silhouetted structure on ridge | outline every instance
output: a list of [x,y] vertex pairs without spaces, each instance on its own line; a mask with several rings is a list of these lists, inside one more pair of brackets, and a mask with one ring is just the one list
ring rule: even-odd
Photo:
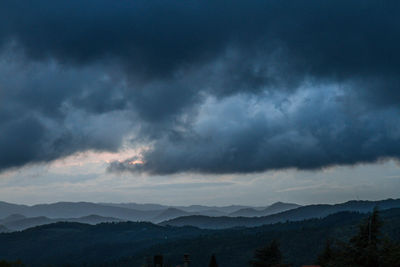
[[161,267],[165,266],[163,264],[163,257],[160,253],[159,255],[155,255],[154,258],[154,267]]
[[182,266],[187,267],[191,266],[190,265],[191,260],[190,259],[190,255],[188,254],[184,254],[184,261],[183,259],[184,265]]
[[[164,262],[164,258],[162,254],[156,254],[158,255],[154,255],[153,260],[152,262],[151,257],[146,257],[144,265],[141,266],[145,267],[173,267],[173,265],[169,264],[168,261]],[[183,265],[178,265],[175,267],[190,267],[191,260],[189,254],[184,254],[183,259]]]

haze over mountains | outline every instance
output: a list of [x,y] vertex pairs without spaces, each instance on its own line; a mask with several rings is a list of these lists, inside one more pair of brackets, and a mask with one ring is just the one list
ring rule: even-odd
[[[161,252],[166,254],[171,262],[178,262],[183,253],[189,252],[193,257],[193,267],[206,266],[209,255],[216,252],[221,261],[220,267],[244,266],[256,248],[275,238],[282,240],[282,250],[294,266],[300,266],[304,263],[312,263],[315,256],[322,249],[327,238],[334,236],[344,240],[355,231],[360,221],[377,206],[386,222],[385,233],[395,236],[395,240],[400,240],[398,233],[400,222],[400,199],[387,199],[379,201],[352,201],[331,205],[324,204],[302,206],[295,204],[278,202],[266,207],[254,207],[238,206],[216,207],[200,206],[176,207],[153,204],[141,204],[129,203],[117,204],[78,202],[62,202],[29,206],[0,202],[0,258],[12,261],[20,259],[29,266],[40,266],[44,262],[58,265],[69,264],[73,266],[81,266],[89,262],[93,265],[116,266],[140,266],[148,255],[154,255]],[[38,253],[46,249],[49,253]],[[230,250],[225,250],[228,243]],[[208,216],[221,214],[224,216]],[[256,215],[270,214],[263,216]]]
[[[19,214],[30,217],[31,216],[46,216],[50,218],[67,217],[76,217],[87,216],[93,214],[104,216],[118,217],[122,219],[136,221],[141,220],[152,221],[152,219],[164,213],[167,213],[164,215],[171,215],[168,213],[175,213],[185,215],[194,215],[192,214],[215,216],[229,216],[233,213],[245,208],[251,208],[253,207],[236,205],[220,207],[195,205],[189,206],[168,206],[153,204],[119,203],[121,204],[111,203],[70,202],[60,202],[49,204],[38,204],[33,206],[13,204],[5,202],[0,202],[0,218],[14,214]],[[281,210],[277,209],[278,213]]]
[[134,203],[97,203],[102,205],[119,207],[128,208],[145,211],[148,210],[158,211],[163,210],[170,208],[175,208],[183,211],[190,212],[201,212],[209,210],[213,210],[221,212],[227,214],[232,213],[244,208],[251,208],[262,209],[266,207],[253,207],[242,205],[217,206],[194,205],[186,206],[170,206],[158,204],[154,204],[146,203],[142,204]]
[[276,213],[285,210],[292,204],[276,203],[268,207],[264,207],[260,208],[237,205],[226,206],[224,207],[195,205],[174,207],[155,204],[119,203],[101,203],[79,202],[61,202],[49,204],[40,204],[31,206],[14,204],[4,202],[0,202],[0,225],[6,227],[1,231],[12,230],[21,230],[35,226],[62,221],[75,222],[94,224],[104,222],[133,221],[146,221],[158,223],[179,217],[196,215],[209,216],[236,216],[235,213],[240,213],[244,210],[248,211],[247,216],[255,216],[264,210],[273,209]]
[[22,215],[17,214],[13,214],[3,219],[0,219],[0,224],[3,228],[0,227],[0,233],[3,232],[18,231],[22,230],[41,225],[49,224],[59,222],[75,222],[95,225],[95,224],[111,222],[118,222],[125,221],[117,218],[108,217],[104,217],[96,215],[92,215],[76,218],[49,218],[44,216],[32,217],[26,217]]
[[96,224],[106,222],[137,221],[144,221],[174,226],[192,226],[210,229],[220,229],[234,227],[251,227],[280,222],[291,221],[296,221],[313,218],[322,218],[334,213],[344,211],[353,211],[365,213],[369,212],[376,206],[383,210],[400,207],[400,199],[388,199],[380,201],[351,201],[339,204],[331,205],[324,204],[303,206],[297,204],[278,202],[266,207],[254,207],[235,205],[222,207],[197,205],[187,206],[167,206],[155,204],[119,203],[121,204],[109,203],[69,202],[61,202],[50,204],[41,204],[30,206],[0,202],[0,232],[17,231],[40,225],[58,222],[76,222],[90,224]]
[[250,208],[243,208],[235,212],[232,212],[230,215],[235,217],[240,216],[247,217],[266,216],[272,214],[277,213],[296,208],[300,207],[301,205],[290,203],[277,202],[267,207],[262,209]]
[[288,221],[297,221],[314,218],[322,218],[338,212],[347,211],[365,213],[371,212],[376,207],[383,210],[400,207],[400,199],[386,199],[388,200],[376,201],[349,201],[344,203],[332,205],[325,204],[315,205],[310,205],[296,208],[261,217],[226,217],[190,216],[180,217],[163,222],[162,225],[180,226],[184,226],[188,225],[206,229],[219,229],[235,227],[252,227]]

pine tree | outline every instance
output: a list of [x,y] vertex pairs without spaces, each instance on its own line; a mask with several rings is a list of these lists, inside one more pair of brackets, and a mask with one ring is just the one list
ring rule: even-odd
[[280,252],[278,241],[274,240],[267,246],[256,250],[255,253],[253,260],[250,261],[250,266],[257,267],[269,267],[276,266],[280,264],[282,260],[282,256],[281,251]]
[[216,259],[215,254],[212,254],[209,265],[209,267],[218,267],[218,265]]
[[397,244],[388,239],[383,240],[383,244],[380,255],[381,265],[382,266],[400,267],[400,244]]
[[400,245],[393,242],[387,239],[382,242],[380,229],[382,225],[378,210],[374,208],[374,210],[367,220],[360,224],[358,233],[352,237],[348,243],[344,242],[337,242],[334,249],[328,242],[325,248],[318,258],[318,264],[324,267],[339,266],[366,267],[378,267],[383,266],[400,267]]
[[317,263],[322,266],[329,266],[329,262],[331,262],[333,258],[333,253],[331,245],[331,241],[329,240],[327,240],[323,251],[318,257]]
[[354,264],[358,266],[370,267],[374,267],[379,266],[379,255],[378,246],[380,242],[380,229],[382,225],[379,215],[378,209],[375,208],[373,212],[365,222],[359,226],[359,233],[352,238],[351,237],[350,244],[353,252],[353,256]]

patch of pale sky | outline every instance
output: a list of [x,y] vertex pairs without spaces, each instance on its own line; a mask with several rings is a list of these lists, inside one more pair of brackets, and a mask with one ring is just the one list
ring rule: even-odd
[[126,150],[119,153],[100,153],[92,152],[82,153],[56,161],[48,165],[37,165],[25,167],[21,169],[5,172],[0,175],[0,193],[2,201],[30,204],[45,202],[71,201],[159,203],[173,205],[203,204],[210,205],[224,205],[237,204],[263,206],[278,201],[295,202],[301,204],[324,203],[333,203],[342,202],[353,199],[382,199],[390,197],[395,198],[399,197],[400,180],[392,177],[400,177],[400,167],[397,162],[392,160],[375,164],[362,164],[354,166],[339,166],[326,168],[315,171],[300,171],[292,169],[250,174],[207,175],[190,173],[183,173],[175,175],[157,176],[151,176],[144,174],[137,174],[125,173],[117,175],[106,172],[107,160],[126,158],[139,151]]

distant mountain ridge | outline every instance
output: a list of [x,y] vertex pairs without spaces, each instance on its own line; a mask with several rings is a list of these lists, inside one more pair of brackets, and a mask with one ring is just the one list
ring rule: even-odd
[[201,213],[207,211],[213,210],[221,213],[228,214],[244,208],[251,208],[262,209],[266,207],[255,207],[240,205],[218,206],[193,205],[187,206],[177,206],[165,205],[149,203],[140,204],[136,203],[96,203],[101,205],[119,207],[128,208],[138,210],[148,210],[159,211],[168,209],[173,208],[181,210],[187,212],[194,212]]
[[251,208],[251,206],[238,205],[220,206],[213,206],[195,205],[191,205],[189,206],[178,206],[174,207],[188,212],[197,212],[199,213],[210,210],[213,210],[228,214],[244,208]]
[[252,207],[236,205],[217,207],[219,206],[210,206],[194,205],[183,207],[166,206],[157,204],[147,204],[125,203],[116,204],[81,202],[60,202],[49,204],[41,204],[30,206],[13,204],[5,202],[0,202],[0,224],[12,231],[49,223],[57,221],[68,221],[88,223],[97,223],[111,221],[147,221],[164,225],[168,224],[178,226],[189,225],[204,228],[217,229],[242,226],[256,226],[278,222],[295,221],[312,218],[320,218],[336,212],[345,211],[370,212],[375,205],[383,209],[400,207],[400,200],[388,199],[380,201],[349,201],[344,203],[331,205],[324,204],[301,206],[297,204],[278,202],[266,207]]
[[50,218],[72,218],[88,216],[94,214],[105,217],[112,217],[124,220],[139,221],[148,221],[152,218],[158,215],[159,211],[148,211],[136,210],[127,208],[107,206],[88,202],[60,202],[49,204],[40,204],[31,206],[11,204],[4,202],[0,202],[0,218],[3,218],[13,214],[19,214],[28,217],[33,217],[44,216]]
[[220,217],[196,216],[188,216],[180,217],[162,222],[161,225],[180,226],[193,226],[205,229],[221,229],[235,227],[252,227],[288,221],[297,221],[314,218],[322,218],[335,213],[345,211],[351,211],[365,213],[372,211],[375,206],[382,210],[400,207],[400,199],[386,199],[388,200],[374,201],[349,201],[344,203],[331,205],[326,204],[312,205],[304,206],[271,215],[259,217],[230,217],[226,216]]
[[20,214],[13,214],[6,217],[7,218],[0,219],[0,224],[4,225],[15,221],[26,219],[27,217]]
[[256,217],[265,216],[293,209],[300,207],[301,207],[301,205],[290,203],[277,202],[263,209],[247,208],[241,209],[237,211],[230,213],[229,216],[236,217]]
[[152,219],[152,222],[154,222],[158,223],[163,221],[180,217],[185,216],[196,215],[200,215],[213,217],[222,216],[226,216],[227,214],[217,210],[204,210],[196,212],[190,212],[175,208],[168,208],[160,213],[160,214]]
[[127,208],[136,210],[147,211],[158,211],[167,209],[170,206],[165,206],[160,204],[146,203],[141,204],[135,203],[108,203],[102,202],[104,203],[95,203],[105,206],[109,206]]
[[73,222],[89,224],[94,224],[110,222],[120,222],[123,220],[116,218],[108,217],[104,217],[96,215],[92,215],[76,218],[49,218],[44,216],[32,217],[27,217],[18,214],[14,214],[0,220],[0,225],[5,227],[6,231],[19,231],[38,226],[52,223],[63,222]]
[[88,216],[94,214],[103,217],[109,217],[116,218],[127,221],[143,221],[158,222],[182,216],[189,215],[222,216],[228,216],[230,212],[244,208],[245,206],[235,205],[218,207],[216,206],[204,206],[200,205],[182,206],[176,207],[157,204],[118,203],[102,203],[80,202],[60,202],[48,204],[39,204],[30,206],[14,204],[0,201],[0,219],[13,215],[28,217],[30,218],[43,216],[49,219],[66,218],[75,218]]
[[176,208],[169,208],[165,210],[153,219],[157,222],[161,222],[162,221],[184,216],[192,215],[190,213]]

